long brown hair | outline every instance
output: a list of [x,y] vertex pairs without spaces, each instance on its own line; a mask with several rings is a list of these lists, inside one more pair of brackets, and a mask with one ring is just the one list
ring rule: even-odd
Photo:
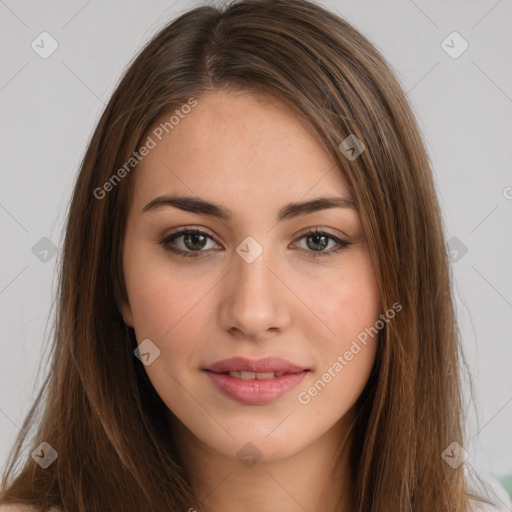
[[[3,478],[1,500],[38,505],[43,510],[55,505],[69,511],[185,511],[194,507],[205,510],[194,492],[166,420],[168,411],[133,352],[137,345],[133,329],[124,324],[118,306],[120,298],[128,300],[123,280],[121,252],[135,167],[125,167],[161,115],[217,89],[247,90],[280,98],[308,123],[312,132],[329,152],[356,200],[372,255],[384,311],[398,301],[403,309],[380,333],[377,356],[371,376],[359,400],[351,454],[354,489],[353,512],[462,512],[468,510],[467,484],[463,465],[452,469],[441,456],[453,441],[464,447],[464,415],[461,396],[459,338],[450,288],[451,276],[437,197],[428,156],[416,121],[398,81],[377,49],[347,22],[322,7],[306,0],[242,0],[220,8],[205,6],[190,10],[165,27],[149,42],[127,70],[107,106],[90,141],[79,172],[69,210],[61,259],[50,371],[24,423]],[[46,470],[34,462],[30,453],[45,441],[59,454]],[[357,159],[347,159],[339,144],[352,134],[366,147]],[[33,436],[28,436],[29,428],[35,426],[38,407],[43,408]],[[114,183],[112,177],[123,165],[126,172]],[[15,461],[22,461],[20,470],[14,475]]]

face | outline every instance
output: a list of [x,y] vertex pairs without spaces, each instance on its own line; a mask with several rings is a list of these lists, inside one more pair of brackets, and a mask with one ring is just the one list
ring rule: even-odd
[[[340,427],[365,386],[375,359],[377,338],[357,343],[358,335],[376,323],[382,310],[371,256],[357,210],[353,208],[346,184],[329,155],[296,115],[274,99],[257,99],[248,92],[213,92],[197,100],[197,105],[165,134],[160,138],[134,171],[135,189],[129,212],[123,254],[123,268],[129,303],[119,304],[125,323],[135,329],[137,340],[149,355],[144,367],[153,386],[192,441],[234,459],[254,444],[263,460],[280,460],[300,451]],[[160,196],[184,197],[215,204],[217,208],[191,201],[157,202],[143,211],[148,204]],[[300,208],[291,206],[320,198],[345,200],[326,209],[326,203]],[[221,362],[234,357],[246,359],[230,362]],[[242,373],[221,374],[229,369]]]

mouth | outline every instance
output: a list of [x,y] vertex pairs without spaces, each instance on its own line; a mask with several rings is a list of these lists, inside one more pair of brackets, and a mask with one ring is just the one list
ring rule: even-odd
[[229,374],[236,378],[242,378],[243,380],[262,379],[268,379],[281,376],[285,374],[298,373],[309,370],[306,367],[300,366],[284,359],[271,356],[256,360],[240,357],[234,357],[222,360],[202,369],[220,374]]
[[277,358],[267,358],[259,360],[251,360],[243,358],[231,358],[202,369],[214,386],[222,395],[245,405],[260,405],[270,403],[285,395],[298,385],[306,376],[310,370],[291,363],[283,359]]
[[[240,371],[228,371],[224,372],[211,372],[221,375],[228,375],[231,377],[247,381],[252,380],[266,380],[271,379],[285,375],[289,375],[294,373],[292,373],[281,371],[262,372]],[[209,369],[204,371],[210,371]]]

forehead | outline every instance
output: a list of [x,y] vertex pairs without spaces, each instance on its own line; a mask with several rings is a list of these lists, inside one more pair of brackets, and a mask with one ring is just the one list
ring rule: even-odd
[[155,145],[137,166],[135,174],[134,206],[139,210],[155,196],[166,193],[180,193],[230,203],[236,212],[236,204],[244,208],[281,203],[322,194],[349,196],[345,182],[329,154],[308,128],[306,123],[281,101],[269,96],[257,96],[247,91],[228,92],[215,91],[196,99],[197,103],[192,109],[184,109],[174,116],[172,125],[168,122],[172,113],[166,113],[148,133]]

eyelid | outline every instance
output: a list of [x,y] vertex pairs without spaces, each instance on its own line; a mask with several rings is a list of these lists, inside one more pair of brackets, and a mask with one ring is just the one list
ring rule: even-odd
[[[296,235],[294,241],[306,235],[316,231],[328,234],[336,238],[339,238],[343,240],[348,242],[350,238],[347,234],[343,232],[338,230],[342,234],[332,233],[331,228],[327,228],[320,226],[315,226],[313,227],[305,228]],[[165,234],[162,238],[168,238],[175,234],[178,234],[184,231],[190,230],[191,231],[202,231],[213,239],[217,245],[221,245],[216,239],[217,235],[212,233],[208,228],[200,227],[193,225],[184,225],[186,226],[181,226]]]
[[320,226],[313,226],[315,227],[306,228],[302,230],[297,234],[295,239],[300,238],[308,234],[316,232],[323,233],[330,235],[334,238],[337,238],[342,240],[348,242],[350,238],[347,234],[339,230],[336,232],[332,232],[332,228],[328,228]]
[[162,238],[168,238],[175,234],[182,234],[183,231],[199,231],[203,232],[209,236],[213,239],[215,239],[217,235],[212,233],[209,229],[202,226],[199,227],[195,225],[185,225],[174,229],[164,235]]

